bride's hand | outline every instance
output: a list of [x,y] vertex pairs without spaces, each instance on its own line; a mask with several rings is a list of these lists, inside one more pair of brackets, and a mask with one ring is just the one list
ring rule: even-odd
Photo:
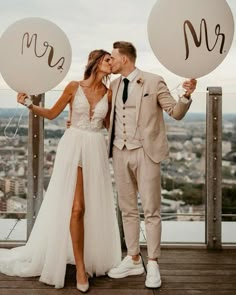
[[17,96],[17,102],[23,105],[25,104],[25,100],[27,96],[27,94],[23,93],[18,93]]

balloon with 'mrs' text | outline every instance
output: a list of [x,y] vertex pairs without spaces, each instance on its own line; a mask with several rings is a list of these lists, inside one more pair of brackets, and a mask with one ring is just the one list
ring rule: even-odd
[[25,18],[14,23],[7,28],[0,39],[0,71],[4,80],[14,91],[26,93],[30,95],[37,95],[50,90],[60,83],[66,75],[71,65],[72,52],[69,40],[63,31],[55,24],[50,21],[40,18],[36,18]]
[[153,51],[158,60],[170,71],[180,76],[188,78],[199,78],[213,71],[219,65],[220,65],[227,55],[231,47],[234,34],[234,19],[230,8],[225,0],[157,0],[150,14],[148,22],[148,35],[150,44]]

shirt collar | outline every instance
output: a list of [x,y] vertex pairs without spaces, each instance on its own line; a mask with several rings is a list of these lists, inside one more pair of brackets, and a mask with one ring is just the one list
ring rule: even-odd
[[127,78],[130,82],[134,82],[133,81],[136,77],[138,74],[138,69],[136,68],[126,77],[122,76],[122,82],[124,78]]

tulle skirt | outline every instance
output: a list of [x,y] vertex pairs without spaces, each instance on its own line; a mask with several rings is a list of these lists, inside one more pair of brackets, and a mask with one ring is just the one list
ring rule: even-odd
[[84,197],[85,205],[84,228],[85,235],[84,246],[85,267],[87,272],[91,275],[103,275],[112,268],[118,265],[121,259],[121,253],[120,240],[116,215],[114,198],[104,135],[100,132],[77,129],[71,126],[64,134],[59,143],[52,176],[46,193],[29,239],[25,246],[14,248],[10,250],[0,249],[0,272],[13,276],[27,277],[30,276],[40,276],[40,281],[62,289],[64,282],[67,263],[74,264],[74,259],[70,234],[70,221],[76,183],[78,166],[82,167],[83,175]]

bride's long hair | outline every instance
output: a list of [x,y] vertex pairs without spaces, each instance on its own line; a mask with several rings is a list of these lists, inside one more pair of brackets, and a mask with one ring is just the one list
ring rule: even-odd
[[[87,79],[93,74],[96,76],[98,69],[99,64],[101,63],[105,56],[106,55],[110,55],[110,53],[102,49],[96,49],[98,50],[93,50],[89,55],[87,64],[85,68],[84,77],[85,81]],[[105,76],[104,75],[103,82],[106,86],[110,78],[110,74],[109,74]]]

